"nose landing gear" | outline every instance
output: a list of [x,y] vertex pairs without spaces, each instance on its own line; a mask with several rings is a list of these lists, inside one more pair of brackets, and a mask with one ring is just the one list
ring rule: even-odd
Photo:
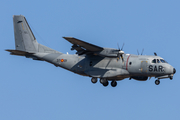
[[156,81],[155,79],[155,84],[158,85],[160,84],[160,80],[158,78]]
[[173,78],[173,74],[169,75],[167,75],[155,77],[156,78],[158,79],[156,81],[155,79],[155,84],[158,85],[160,84],[160,79],[170,78],[168,79],[172,80]]

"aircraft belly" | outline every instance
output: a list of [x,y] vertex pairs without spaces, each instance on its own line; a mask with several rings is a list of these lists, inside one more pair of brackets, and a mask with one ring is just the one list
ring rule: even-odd
[[129,72],[127,70],[121,69],[107,69],[93,68],[95,69],[85,71],[85,73],[89,75],[89,76],[101,78],[109,78],[116,77],[120,77],[124,76],[129,75]]

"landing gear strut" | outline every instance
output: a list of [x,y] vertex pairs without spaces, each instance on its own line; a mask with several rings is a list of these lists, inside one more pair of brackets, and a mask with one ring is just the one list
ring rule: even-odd
[[159,80],[155,80],[155,84],[158,85],[160,84],[160,80],[158,79]]

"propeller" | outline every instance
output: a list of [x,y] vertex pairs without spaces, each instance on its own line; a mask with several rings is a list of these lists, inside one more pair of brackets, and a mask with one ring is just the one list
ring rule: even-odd
[[123,63],[124,61],[123,56],[122,56],[124,53],[124,51],[122,51],[124,46],[124,42],[121,49],[120,50],[119,43],[118,45],[117,43],[118,47],[117,60],[121,59],[120,58],[121,56]]

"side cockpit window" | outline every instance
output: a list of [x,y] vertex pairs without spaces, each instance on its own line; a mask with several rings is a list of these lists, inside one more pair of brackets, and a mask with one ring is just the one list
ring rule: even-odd
[[163,59],[154,59],[153,58],[152,63],[168,63]]
[[159,60],[163,63],[167,63],[165,60],[161,59]]
[[152,63],[156,63],[156,59],[154,59],[153,58]]
[[157,63],[160,63],[160,61],[161,60],[157,59]]

